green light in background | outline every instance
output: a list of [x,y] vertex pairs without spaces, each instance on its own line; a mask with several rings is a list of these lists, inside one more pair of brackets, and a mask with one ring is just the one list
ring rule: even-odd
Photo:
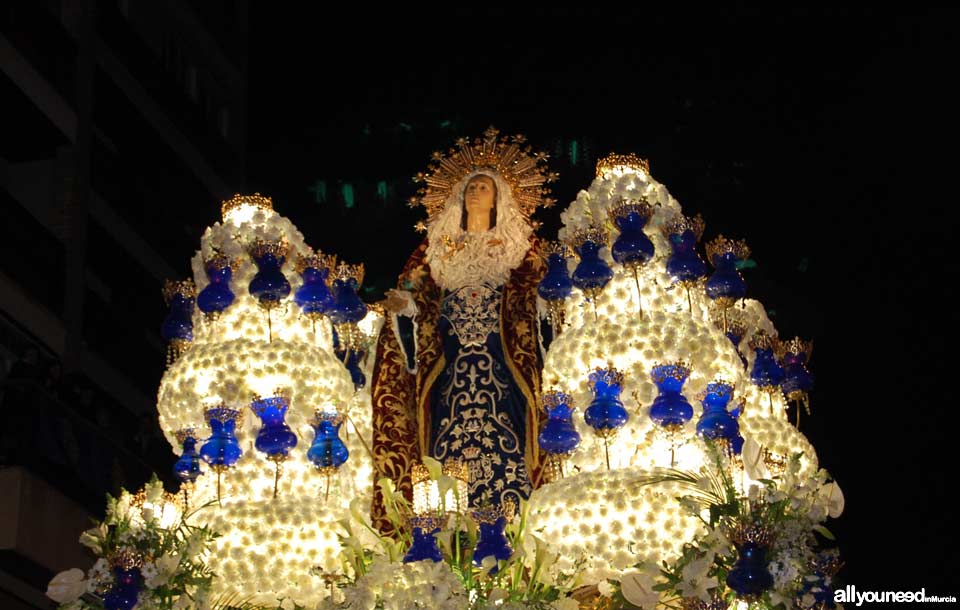
[[569,149],[569,153],[571,164],[575,166],[578,165],[579,157],[579,145],[578,141],[574,140],[570,144]]
[[317,180],[312,186],[308,187],[308,191],[314,194],[315,201],[318,205],[326,202],[327,194],[327,185],[325,181],[321,180]]
[[345,207],[349,209],[354,207],[355,203],[355,195],[353,186],[349,183],[344,183],[342,186],[341,192],[345,206]]
[[448,120],[444,120],[440,122],[439,127],[442,129],[444,129],[452,127],[452,121]]
[[742,261],[738,261],[736,264],[736,268],[739,270],[745,269],[756,268],[758,264],[752,259],[747,259]]
[[388,194],[388,186],[386,180],[382,180],[377,183],[377,195],[382,201],[386,201]]
[[798,271],[802,272],[806,272],[809,268],[809,264],[810,262],[808,257],[802,257],[798,265]]
[[402,122],[397,126],[402,130],[407,132],[411,132],[413,130],[413,126],[407,123],[403,122]]

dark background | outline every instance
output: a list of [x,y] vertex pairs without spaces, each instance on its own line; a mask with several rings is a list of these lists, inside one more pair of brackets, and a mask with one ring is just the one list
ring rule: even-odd
[[[957,429],[951,377],[957,311],[949,290],[958,279],[954,245],[956,196],[946,188],[954,173],[955,14],[908,6],[896,11],[801,9],[782,12],[686,8],[669,12],[606,6],[580,10],[466,12],[441,6],[423,14],[366,5],[350,9],[254,1],[249,7],[249,37],[229,53],[247,63],[246,167],[227,189],[272,195],[275,209],[295,222],[312,246],[367,267],[363,296],[369,302],[380,299],[421,237],[411,227],[423,214],[405,205],[416,189],[410,177],[426,168],[431,153],[493,125],[506,134],[524,133],[534,147],[550,153],[550,168],[562,176],[554,188],[557,208],[539,212],[542,237],[555,238],[561,210],[592,182],[595,160],[611,152],[633,152],[650,160],[652,172],[691,214],[700,212],[706,220],[705,242],[720,234],[746,239],[757,267],[744,271],[750,296],[763,302],[782,336],[814,340],[812,413],[800,426],[845,492],[845,515],[830,524],[847,564],[840,579],[862,590],[913,590],[956,595],[957,527],[952,496],[956,458],[951,433]],[[94,164],[93,186],[129,203],[129,222],[157,229],[144,236],[183,278],[204,227],[219,219],[219,201],[144,200],[137,181],[96,183],[108,174]],[[130,289],[87,309],[126,308],[158,328],[164,312],[153,278],[96,249],[107,236],[91,235],[91,268]],[[164,368],[158,338],[148,351],[118,341],[138,334],[116,331],[99,336],[117,354],[111,362],[149,395],[158,384]],[[28,109],[2,118],[4,158],[31,158],[31,148],[63,139]],[[38,266],[41,246],[16,240],[20,215],[6,217],[0,256],[21,261],[25,276],[47,277]],[[21,1],[10,12],[10,35],[25,49],[31,42],[55,55],[63,42],[31,31],[30,20],[50,20]],[[162,172],[167,152],[138,144],[136,134],[108,133],[124,160],[135,159]],[[103,2],[98,29],[114,48],[135,48],[116,38],[128,31],[112,2]],[[117,118],[124,104],[107,83],[98,85],[94,117]],[[197,3],[205,27],[231,29],[217,11],[236,2]],[[192,176],[170,174],[165,186],[203,191]],[[4,79],[3,100],[17,96]]]

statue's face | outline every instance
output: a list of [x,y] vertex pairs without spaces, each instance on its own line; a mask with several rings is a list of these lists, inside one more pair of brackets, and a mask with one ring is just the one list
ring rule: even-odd
[[496,186],[494,181],[491,177],[480,174],[470,179],[465,190],[465,207],[468,215],[471,216],[479,214],[482,217],[489,217],[490,211],[494,208],[496,196]]

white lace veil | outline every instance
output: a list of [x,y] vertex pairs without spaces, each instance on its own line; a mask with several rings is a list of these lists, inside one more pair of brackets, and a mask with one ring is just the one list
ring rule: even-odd
[[[528,249],[533,229],[518,210],[509,185],[495,172],[488,170],[479,170],[469,174],[456,184],[443,209],[427,227],[428,243],[426,258],[433,278],[442,289],[455,290],[467,285],[485,284],[495,288],[503,285],[509,277],[510,272],[521,264]],[[464,192],[469,180],[480,173],[494,179],[497,189],[496,212],[496,226],[484,233],[471,233],[461,228]],[[456,244],[458,249],[451,248],[450,243]]]

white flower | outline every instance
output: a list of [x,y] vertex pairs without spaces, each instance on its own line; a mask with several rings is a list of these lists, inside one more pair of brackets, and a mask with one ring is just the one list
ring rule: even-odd
[[153,564],[147,564],[153,568],[150,577],[143,570],[144,582],[148,588],[153,589],[162,586],[167,583],[176,571],[180,561],[180,557],[176,555],[166,554],[157,559]]
[[648,572],[634,571],[625,574],[621,580],[621,592],[626,600],[632,604],[646,610],[650,610],[655,607],[659,599],[659,593],[653,590],[653,587],[656,583],[654,576]]
[[579,610],[579,604],[576,599],[570,598],[563,598],[555,601],[552,605],[555,610]]
[[62,604],[72,602],[80,598],[86,591],[86,584],[83,571],[77,568],[73,568],[59,573],[49,582],[46,594],[50,599]]
[[613,595],[613,589],[611,585],[606,579],[597,584],[598,591],[601,595],[608,598]]

